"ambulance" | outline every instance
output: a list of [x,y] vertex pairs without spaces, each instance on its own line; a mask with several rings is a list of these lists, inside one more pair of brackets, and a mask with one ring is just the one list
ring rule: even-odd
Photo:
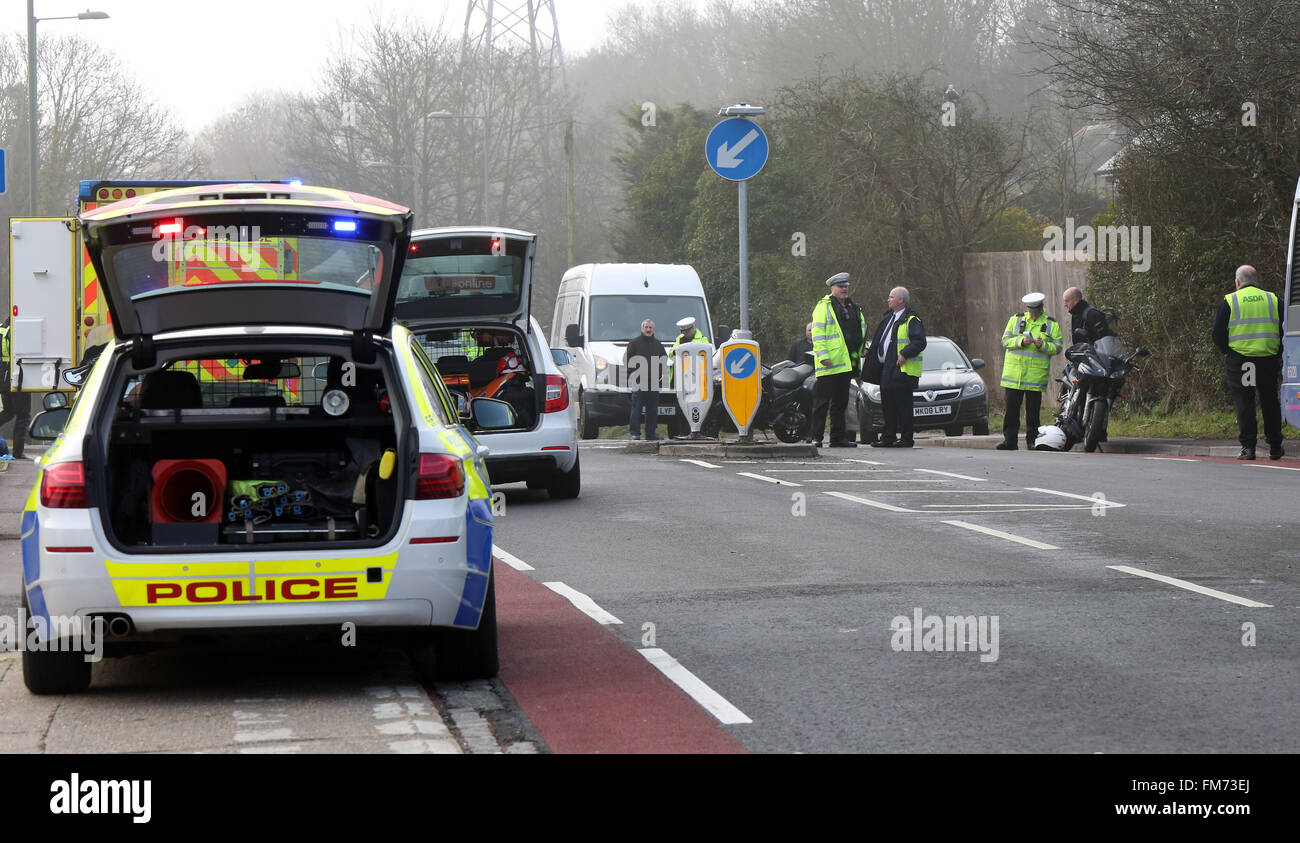
[[[100,282],[90,258],[77,217],[63,218],[13,218],[10,222],[10,295],[11,343],[10,382],[15,390],[30,392],[68,391],[76,388],[60,375],[82,361],[87,351],[100,348],[113,337],[113,329]],[[83,214],[110,203],[177,188],[232,184],[232,180],[84,180],[79,183],[77,214]],[[240,280],[227,263],[190,251],[179,251],[169,271],[171,285]],[[292,280],[296,271],[296,251],[291,240],[262,244],[255,276],[260,280]],[[230,374],[221,372],[195,373],[201,380],[220,380]],[[300,184],[296,181],[269,182],[289,186]],[[294,382],[287,386],[292,393],[299,387]]]

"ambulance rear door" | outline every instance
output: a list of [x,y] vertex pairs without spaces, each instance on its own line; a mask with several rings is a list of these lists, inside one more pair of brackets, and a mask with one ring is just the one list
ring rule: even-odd
[[73,389],[61,379],[61,373],[75,365],[78,274],[76,256],[79,240],[74,230],[75,220],[54,218],[15,218],[10,221],[11,384],[13,389],[31,392]]

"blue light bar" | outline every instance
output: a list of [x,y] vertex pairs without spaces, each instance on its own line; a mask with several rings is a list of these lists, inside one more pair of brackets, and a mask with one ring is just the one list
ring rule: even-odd
[[353,220],[333,220],[333,231],[341,233],[354,233],[357,229],[357,223]]
[[303,182],[299,179],[293,179],[288,182],[291,187],[303,187]]

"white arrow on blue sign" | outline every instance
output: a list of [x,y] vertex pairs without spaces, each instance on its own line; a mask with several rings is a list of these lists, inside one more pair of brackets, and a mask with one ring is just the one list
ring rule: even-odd
[[734,377],[741,379],[748,378],[753,372],[756,365],[755,355],[747,348],[737,348],[728,353],[725,364],[730,374]]
[[710,167],[722,177],[735,181],[743,181],[753,177],[765,166],[769,152],[768,139],[759,126],[752,121],[744,118],[730,118],[715,125],[706,139],[706,157]]

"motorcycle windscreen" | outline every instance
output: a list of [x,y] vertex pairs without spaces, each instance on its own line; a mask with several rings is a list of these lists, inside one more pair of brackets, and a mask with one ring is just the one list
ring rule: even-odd
[[257,325],[305,326],[388,332],[395,294],[395,259],[400,260],[404,241],[402,221],[332,214],[323,209],[226,208],[211,211],[122,220],[93,226],[87,245],[107,298],[118,338],[192,329]]

